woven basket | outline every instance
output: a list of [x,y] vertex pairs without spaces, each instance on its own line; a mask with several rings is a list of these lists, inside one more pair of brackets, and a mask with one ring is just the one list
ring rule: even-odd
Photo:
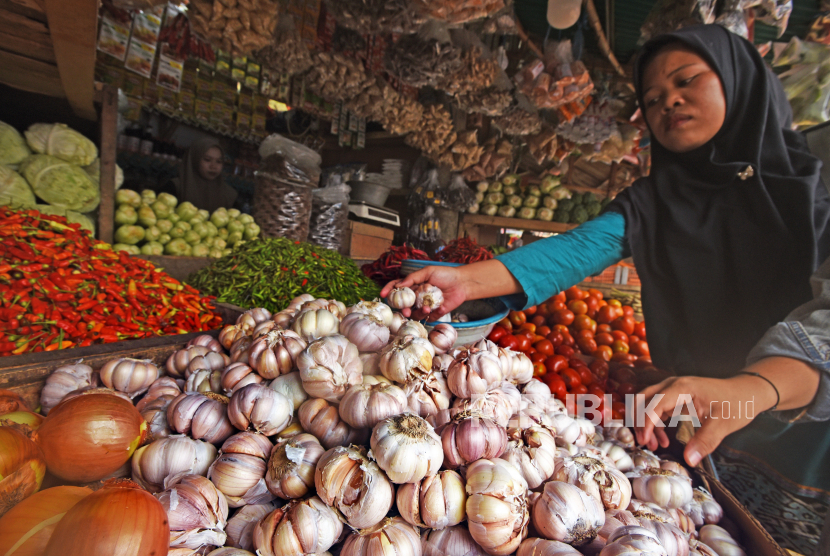
[[254,206],[253,215],[264,237],[283,237],[298,241],[304,241],[308,240],[312,203],[312,188],[302,184],[275,178],[267,174],[259,173],[255,177]]

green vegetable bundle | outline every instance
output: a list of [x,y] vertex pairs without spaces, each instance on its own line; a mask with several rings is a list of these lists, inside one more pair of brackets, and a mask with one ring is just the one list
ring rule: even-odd
[[362,299],[373,299],[379,295],[379,287],[364,275],[353,261],[334,251],[306,243],[299,243],[283,238],[269,238],[249,241],[234,250],[232,254],[224,257],[190,276],[187,282],[206,295],[215,295],[219,301],[231,303],[243,307],[264,307],[274,312],[284,309],[293,298],[307,292],[317,298],[337,299],[350,306]]

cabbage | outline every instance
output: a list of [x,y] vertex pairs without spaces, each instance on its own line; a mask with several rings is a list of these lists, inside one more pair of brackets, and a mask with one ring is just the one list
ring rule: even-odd
[[210,247],[205,244],[199,244],[192,246],[191,255],[195,257],[208,257],[210,252]]
[[117,225],[130,225],[135,224],[138,220],[138,215],[135,209],[128,205],[119,205],[115,213],[114,220]]
[[485,203],[499,205],[503,203],[505,199],[503,193],[499,192],[491,192],[486,195],[485,199]]
[[572,192],[564,186],[557,186],[550,190],[549,193],[552,197],[558,200],[570,199],[572,196]]
[[[83,168],[95,183],[100,185],[100,159],[96,158],[92,164],[83,167]],[[115,189],[118,190],[123,185],[124,179],[124,174],[122,169],[116,163]]]
[[157,217],[154,211],[149,205],[143,205],[138,209],[137,214],[138,221],[143,227],[148,227],[156,225],[158,221]]
[[477,203],[479,202],[475,202],[467,208],[467,213],[472,214],[478,214],[480,210],[480,205]]
[[157,194],[157,200],[161,201],[170,206],[170,208],[175,208],[178,203],[178,199],[174,196],[168,193],[164,193]]
[[243,234],[244,238],[248,240],[256,238],[260,233],[260,227],[256,223],[252,222],[247,224],[246,225]]
[[506,200],[507,204],[512,207],[517,208],[521,207],[523,203],[522,197],[515,195],[510,195]]
[[94,210],[100,202],[100,195],[99,188],[80,167],[73,165],[53,156],[41,154],[29,156],[20,166],[20,172],[27,180],[37,196],[48,204],[84,213]]
[[520,193],[519,189],[515,186],[510,185],[512,186],[504,186],[502,190],[502,193],[508,198],[512,196],[516,195]]
[[503,177],[501,181],[505,185],[517,185],[519,181],[519,176],[515,174],[511,174]]
[[496,193],[501,192],[503,188],[503,184],[498,181],[496,181],[491,183],[488,187],[488,192],[491,193]]
[[227,212],[224,208],[218,208],[210,217],[210,221],[218,228],[223,228],[227,226],[230,219]]
[[505,205],[498,208],[498,215],[504,217],[514,217],[516,213],[516,210],[513,206]]
[[203,239],[209,236],[209,229],[205,224],[201,222],[196,222],[198,223],[192,224],[192,230],[198,234],[200,239]]
[[93,220],[90,216],[74,211],[48,205],[35,205],[35,209],[44,214],[63,216],[67,219],[67,222],[80,224],[82,229],[88,230],[93,236],[95,232],[95,224]]
[[142,205],[142,196],[132,190],[127,189],[117,190],[115,197],[115,202],[120,205],[125,204],[129,205],[137,209]]
[[31,154],[31,153],[24,139],[15,128],[3,122],[0,122],[0,165],[14,165],[18,164]]
[[183,238],[187,232],[183,227],[177,224],[170,230],[169,234],[172,238],[177,239]]
[[128,253],[133,255],[137,255],[142,254],[140,250],[137,246],[133,245],[125,244],[121,243],[117,243],[112,246],[113,250],[118,251],[124,251]]
[[522,219],[534,219],[536,216],[536,212],[537,212],[535,208],[526,207],[522,207],[518,213],[518,217]]
[[[0,165],[0,205],[5,205],[15,208],[26,208],[34,206],[36,202],[35,196],[31,188],[24,177],[8,167]],[[0,135],[2,131],[0,128]]]
[[558,204],[558,203],[557,199],[549,195],[544,197],[542,201],[545,208],[550,209],[556,209]]
[[149,242],[158,241],[162,234],[158,227],[154,226],[150,226],[145,229],[145,235],[144,240]]
[[485,194],[481,192],[477,192],[475,198],[476,200],[477,201],[475,202],[480,204],[484,202]]
[[554,213],[552,209],[545,207],[543,207],[536,210],[536,218],[540,220],[547,221],[552,221]]
[[170,220],[166,219],[158,219],[155,225],[157,226],[162,233],[169,233],[174,225]]
[[131,245],[135,245],[144,239],[145,235],[145,229],[139,226],[127,225],[123,225],[116,229],[114,236],[115,242]]
[[180,217],[171,209],[171,213],[167,217],[167,219],[171,221],[174,225],[180,221]]
[[208,221],[205,224],[206,228],[208,229],[208,233],[207,237],[213,237],[217,235],[218,233],[218,229],[212,222]]
[[63,124],[52,124],[38,123],[29,127],[25,134],[26,140],[30,148],[37,153],[50,155],[79,166],[88,166],[98,157],[98,152],[94,143],[78,132]]
[[534,209],[540,206],[541,202],[540,197],[533,195],[528,195],[524,200],[524,207],[534,208]]
[[192,247],[183,239],[179,238],[175,238],[166,244],[164,248],[165,254],[179,256],[186,256],[190,255],[192,251]]
[[539,187],[542,194],[548,195],[552,190],[560,185],[560,178],[556,176],[548,175],[543,178],[541,183]]
[[140,249],[141,254],[146,255],[151,255],[158,256],[164,254],[164,246],[156,241],[151,241],[144,244]]
[[494,204],[485,204],[480,207],[480,213],[490,216],[495,216],[500,208]]
[[198,209],[192,203],[185,201],[177,206],[175,210],[179,217],[184,221],[189,221],[195,217],[198,213]]

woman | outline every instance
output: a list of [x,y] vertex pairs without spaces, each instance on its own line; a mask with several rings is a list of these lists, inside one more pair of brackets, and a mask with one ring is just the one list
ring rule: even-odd
[[[775,407],[778,411],[803,408],[814,402],[821,376],[816,367],[793,356],[762,358],[743,371],[749,353],[769,329],[810,298],[809,276],[830,253],[830,200],[819,176],[820,162],[808,152],[802,136],[791,130],[791,112],[780,84],[750,43],[715,25],[686,28],[648,41],[635,65],[635,86],[652,138],[652,173],[618,195],[601,216],[575,229],[489,261],[455,269],[429,267],[408,276],[400,285],[430,282],[444,290],[445,302],[430,319],[449,312],[465,300],[504,295],[515,309],[535,304],[632,254],[641,281],[644,313],[649,326],[649,346],[655,364],[680,376],[648,389],[646,395],[665,394],[657,415],[673,408],[679,394],[691,394],[699,417],[704,423],[683,451],[686,461],[693,466],[720,445],[717,458],[721,477],[779,541],[806,554],[813,550],[830,494],[830,438],[823,423],[787,424],[761,414],[754,419],[725,417],[723,401],[734,407],[754,401],[754,415]],[[638,441],[652,448],[669,445],[667,436],[648,419],[637,431]],[[761,469],[769,479],[740,483],[741,473]],[[796,531],[807,513],[817,531]],[[810,495],[819,502],[806,502],[794,495]],[[798,517],[785,518],[781,504]],[[762,493],[758,487],[773,484],[778,487]]]
[[195,141],[185,154],[180,167],[180,175],[171,181],[168,187],[180,202],[189,201],[197,207],[212,212],[221,207],[232,208],[239,193],[223,181],[222,174],[224,153],[218,141],[213,138],[203,138]]

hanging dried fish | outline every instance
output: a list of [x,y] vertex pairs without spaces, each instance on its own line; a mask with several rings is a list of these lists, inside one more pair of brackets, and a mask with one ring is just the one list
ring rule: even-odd
[[493,84],[500,69],[495,59],[483,59],[481,49],[475,48],[464,52],[462,56],[462,67],[457,73],[445,77],[437,84],[437,88],[443,90],[452,95],[460,95],[473,93],[485,89]]
[[453,171],[461,171],[474,165],[479,161],[484,151],[484,147],[478,144],[476,130],[471,130],[459,134],[455,142],[445,151],[437,157],[438,164],[450,166]]
[[306,77],[306,85],[312,92],[329,101],[347,100],[354,97],[371,84],[372,79],[367,73],[362,63],[356,60],[349,58],[338,52],[327,53],[323,52],[315,52],[313,56],[314,65]]
[[407,35],[402,37],[392,46],[387,50],[384,62],[386,70],[403,81],[415,87],[434,86],[459,72],[463,66],[462,51],[450,43],[440,42],[434,39],[426,39],[418,35]]
[[272,42],[278,21],[279,5],[278,0],[246,0],[232,3],[218,0],[193,0],[190,5],[194,8],[190,16],[193,31],[206,39],[211,43],[233,54],[251,54],[268,46]]
[[292,16],[289,15],[281,19],[275,33],[274,40],[266,47],[257,53],[257,59],[261,61],[264,66],[283,74],[294,75],[304,72],[310,68],[313,64],[311,53],[305,42],[300,35]]

